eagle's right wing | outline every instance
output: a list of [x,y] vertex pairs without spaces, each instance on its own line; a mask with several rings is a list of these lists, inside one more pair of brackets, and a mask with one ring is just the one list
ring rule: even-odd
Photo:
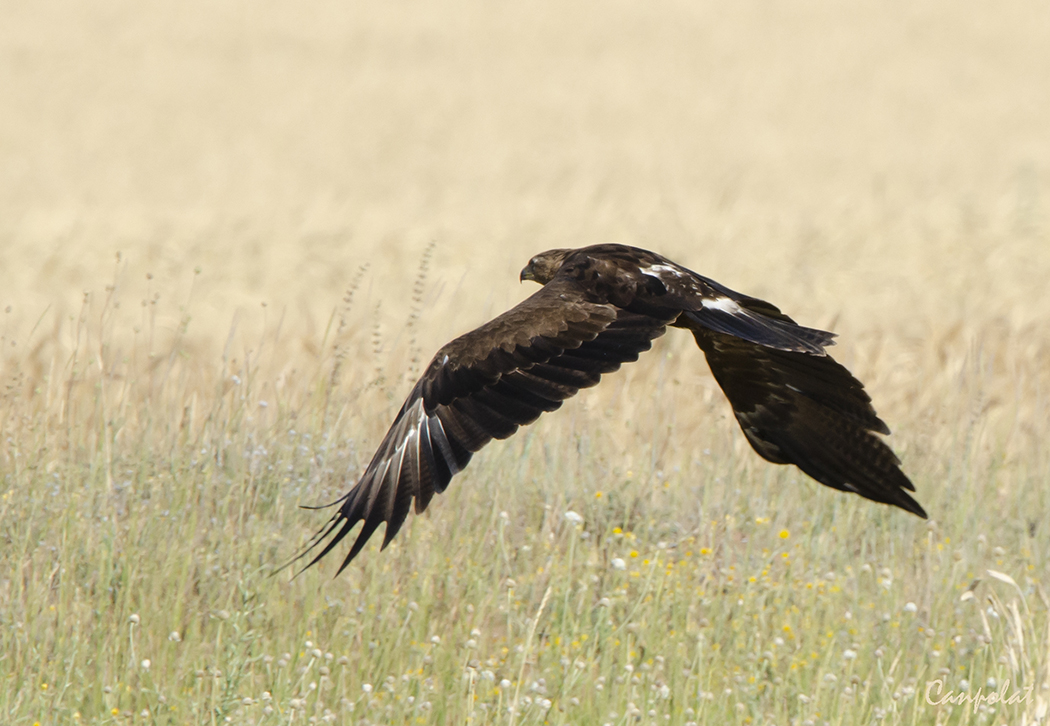
[[415,502],[416,513],[424,511],[435,492],[443,492],[452,477],[466,466],[474,453],[494,438],[504,439],[545,412],[553,411],[581,389],[596,385],[603,374],[612,372],[650,348],[652,340],[662,334],[677,312],[645,314],[630,313],[612,305],[599,303],[573,280],[556,278],[511,310],[444,346],[435,356],[407,398],[360,480],[337,503],[340,507],[299,558],[331,536],[310,566],[326,555],[359,521],[364,523],[339,571],[347,566],[382,522],[386,524],[383,547],[395,536]]

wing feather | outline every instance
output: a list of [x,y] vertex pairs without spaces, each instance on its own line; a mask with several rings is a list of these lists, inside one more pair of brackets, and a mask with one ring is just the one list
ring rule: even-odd
[[528,393],[524,395],[504,385],[504,381],[500,380],[495,384],[480,391],[472,397],[511,422],[517,426],[532,423],[546,410],[533,404],[534,397]]
[[439,473],[437,491],[443,491],[445,485],[450,478],[463,469],[471,459],[472,452],[461,444],[455,437],[450,438],[440,417],[436,416],[429,416],[428,424],[433,440],[437,442],[439,451],[443,457],[439,460],[444,467],[444,471]]
[[582,370],[578,367],[566,367],[563,362],[564,356],[560,356],[558,360],[553,360],[548,363],[537,364],[526,370],[532,375],[568,390],[573,390],[569,395],[574,395],[579,389],[595,386],[599,381],[601,376],[590,373],[585,369]]
[[502,439],[509,437],[516,431],[517,425],[509,418],[503,415],[494,408],[487,405],[481,400],[485,395],[484,389],[471,396],[457,399],[452,402],[449,407],[458,414],[457,420],[465,429],[469,426],[473,427],[477,433],[474,446],[470,447],[474,450],[478,450],[493,438]]
[[419,427],[419,435],[417,439],[417,453],[419,460],[419,485],[415,500],[415,508],[417,513],[422,512],[426,507],[436,491],[441,477],[438,461],[438,455],[442,458],[442,466],[450,479],[451,477],[447,466],[444,462],[444,455],[439,451],[435,453],[435,447],[439,445],[431,438],[431,426],[429,421]]
[[576,379],[566,381],[559,369],[550,369],[556,373],[554,378],[540,373],[544,365],[538,365],[528,370],[518,370],[507,375],[500,381],[500,385],[514,385],[533,392],[538,396],[557,404],[551,411],[560,406],[562,401],[574,395],[583,386],[574,384]]

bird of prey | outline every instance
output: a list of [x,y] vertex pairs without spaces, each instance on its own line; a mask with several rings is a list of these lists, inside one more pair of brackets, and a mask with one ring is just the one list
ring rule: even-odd
[[801,326],[770,303],[734,291],[648,250],[615,244],[604,244],[576,249],[553,249],[534,256],[521,272],[520,279],[539,282],[541,289],[507,312],[441,347],[412,389],[361,478],[339,501],[339,509],[299,557],[328,540],[307,568],[329,553],[360,521],[364,524],[338,572],[346,567],[382,523],[386,523],[383,548],[393,539],[413,506],[419,514],[488,441],[507,438],[518,430],[625,363],[635,361],[669,325],[692,332],[749,443],[760,456],[774,464],[793,464],[821,484],[899,507],[924,518],[927,513],[907,491],[915,491],[894,453],[878,435],[890,432],[876,413],[861,383],[825,352],[835,334]]

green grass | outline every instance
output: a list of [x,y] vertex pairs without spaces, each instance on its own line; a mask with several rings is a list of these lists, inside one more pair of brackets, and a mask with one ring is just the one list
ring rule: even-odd
[[[280,570],[329,514],[299,507],[334,500],[366,462],[407,387],[400,371],[420,357],[412,334],[391,340],[348,301],[333,318],[316,354],[288,367],[287,348],[275,323],[243,357],[201,358],[188,346],[192,302],[180,309],[183,322],[158,344],[146,317],[130,343],[108,321],[119,293],[69,319],[67,356],[9,359],[4,404],[0,507],[0,711],[4,723],[284,724],[288,723],[655,724],[848,724],[1019,723],[1046,706],[1049,658],[1050,462],[1038,440],[1046,431],[1039,352],[1003,340],[995,361],[950,331],[897,354],[913,363],[900,397],[942,396],[902,422],[912,445],[895,439],[932,522],[820,487],[793,469],[769,466],[749,451],[688,338],[661,340],[656,351],[507,442],[493,444],[382,553],[374,543],[337,579],[338,554],[293,579],[294,567]],[[1035,686],[1024,704],[931,707],[923,695],[934,678],[948,689]],[[999,367],[1033,372],[1004,383]],[[421,272],[414,311],[427,287]]]
[[[131,724],[357,724],[774,724],[1045,725],[1050,695],[1050,303],[1047,3],[883,2],[602,3],[323,3],[157,2],[4,3],[0,46],[0,725]],[[381,553],[375,542],[337,579],[338,554],[294,579],[285,565],[328,515],[299,507],[333,501],[353,483],[430,353],[523,297],[517,270],[542,249],[602,242],[636,243],[782,308],[802,323],[841,333],[834,355],[866,383],[932,523],[819,486],[791,469],[768,466],[750,450],[689,336],[668,334],[651,353],[506,442],[492,444]],[[923,696],[929,679],[974,694],[991,680],[1033,690],[1025,704],[929,706]]]

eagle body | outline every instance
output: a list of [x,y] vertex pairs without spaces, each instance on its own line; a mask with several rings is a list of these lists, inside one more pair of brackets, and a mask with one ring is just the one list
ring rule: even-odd
[[310,566],[323,557],[361,521],[363,525],[339,570],[348,566],[380,524],[386,523],[383,547],[394,537],[412,508],[421,513],[480,448],[493,439],[505,439],[584,388],[596,385],[601,377],[636,359],[670,326],[692,332],[749,443],[760,456],[775,464],[793,464],[822,484],[926,516],[921,506],[907,492],[915,490],[890,447],[878,436],[890,430],[876,414],[862,384],[825,352],[835,334],[799,325],[772,304],[736,292],[648,250],[608,243],[577,249],[555,249],[534,256],[522,271],[519,279],[539,282],[541,289],[509,311],[446,344],[437,352],[408,396],[361,478],[336,504],[340,507],[300,557],[325,542]]

